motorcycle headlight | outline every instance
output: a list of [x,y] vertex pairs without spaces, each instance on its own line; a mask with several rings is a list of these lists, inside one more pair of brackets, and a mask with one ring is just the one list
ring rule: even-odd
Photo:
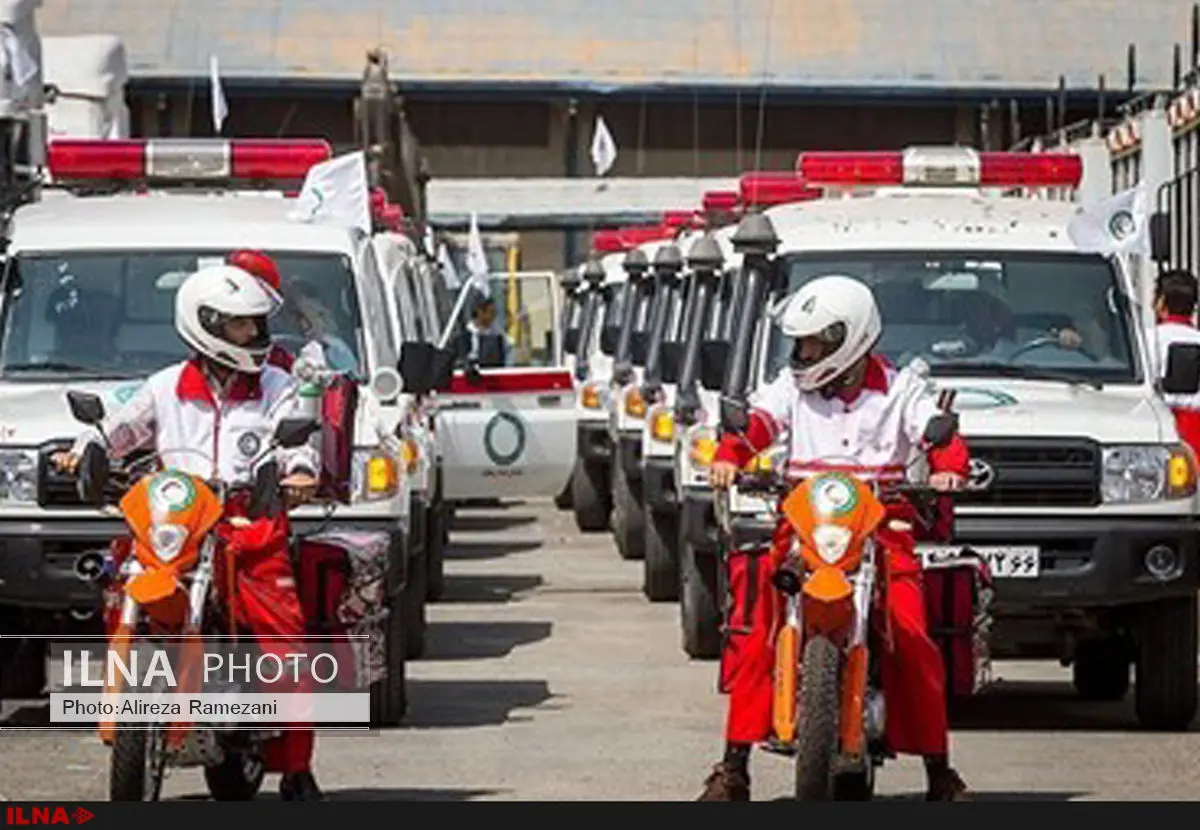
[[37,502],[37,451],[27,450],[4,449],[0,451],[0,502],[32,504]]
[[1187,446],[1139,445],[1118,445],[1103,448],[1101,489],[1103,501],[1107,503],[1149,502],[1164,499],[1186,498],[1195,495],[1197,488],[1196,459]]
[[182,550],[188,538],[188,529],[182,525],[163,523],[154,525],[151,531],[151,543],[156,556],[164,562],[168,562],[177,557]]
[[839,525],[826,523],[815,526],[812,532],[812,538],[816,551],[822,560],[831,565],[836,564],[844,555],[853,536],[852,531],[845,527]]

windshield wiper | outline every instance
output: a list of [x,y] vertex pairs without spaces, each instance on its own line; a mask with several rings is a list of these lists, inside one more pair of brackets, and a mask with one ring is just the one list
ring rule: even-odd
[[1065,383],[1073,385],[1086,385],[1097,390],[1103,389],[1103,382],[1096,378],[1061,370],[1022,365],[1016,365],[1000,362],[964,362],[962,363],[940,363],[931,366],[931,372],[936,375],[964,376],[980,373],[993,373],[999,376],[1029,380],[1039,380]]
[[84,375],[91,379],[111,379],[115,380],[134,379],[140,375],[118,372],[113,370],[76,364],[63,361],[48,361],[50,362],[8,364],[0,368],[4,374],[34,372],[66,373]]

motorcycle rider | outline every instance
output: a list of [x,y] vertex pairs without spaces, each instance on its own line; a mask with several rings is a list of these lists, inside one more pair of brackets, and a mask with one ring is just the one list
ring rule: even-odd
[[[1189,271],[1182,269],[1172,269],[1161,274],[1157,282],[1155,307],[1158,318],[1156,329],[1159,352],[1159,363],[1162,370],[1166,370],[1166,358],[1169,347],[1175,343],[1200,343],[1200,332],[1194,323],[1198,297],[1197,279]],[[1200,395],[1165,394],[1164,398],[1173,412],[1180,437],[1196,452],[1200,455]]]
[[[175,301],[175,328],[193,355],[154,374],[120,410],[112,414],[104,425],[111,455],[120,458],[142,447],[159,446],[165,466],[236,485],[252,482],[251,462],[269,442],[279,420],[293,414],[297,386],[289,374],[265,363],[270,345],[267,321],[280,307],[282,300],[267,282],[235,266],[221,265],[197,270],[178,289]],[[255,520],[246,528],[223,529],[239,539],[237,596],[231,598],[237,622],[259,636],[262,650],[284,654],[297,650],[279,637],[301,637],[306,629],[289,554],[287,514]],[[267,744],[266,769],[283,773],[279,789],[283,800],[323,800],[310,767],[315,737],[312,729],[292,729]],[[284,493],[292,504],[310,499],[316,487],[319,457],[312,445],[277,451]],[[61,471],[74,472],[86,443],[100,440],[95,430],[86,431],[69,452],[56,454],[52,459]],[[212,448],[212,460],[191,452],[171,453],[172,448]],[[227,516],[245,509],[234,498],[227,506]]]
[[[268,283],[276,293],[282,296],[281,279],[277,265],[273,259],[262,251],[249,249],[241,249],[231,253],[227,259],[228,264],[240,268]],[[273,342],[267,358],[268,363],[290,372],[294,364],[294,358],[285,348]]]
[[[874,351],[883,327],[871,289],[851,277],[835,275],[816,278],[797,291],[777,314],[776,323],[794,341],[790,367],[754,393],[747,431],[723,436],[709,474],[716,490],[728,489],[746,464],[784,432],[789,433],[789,471],[802,474],[833,465],[849,471],[903,479],[912,452],[926,449],[932,488],[955,490],[965,481],[969,458],[964,442],[957,436],[944,448],[924,448],[922,439],[927,423],[943,410],[924,373],[911,366],[899,372]],[[927,632],[919,563],[910,524],[886,523],[876,534],[891,569],[888,610],[893,648],[880,654],[885,699],[891,716],[886,718],[887,743],[895,753],[923,755],[928,776],[927,800],[965,800],[966,785],[949,763],[944,660]],[[734,606],[728,619],[745,619],[743,633],[731,629],[721,661],[729,697],[725,756],[706,781],[701,801],[749,801],[748,762],[752,744],[768,740],[772,722],[773,633],[782,609],[771,578],[791,536],[782,524],[771,549],[745,553],[759,558],[758,567],[729,572]]]

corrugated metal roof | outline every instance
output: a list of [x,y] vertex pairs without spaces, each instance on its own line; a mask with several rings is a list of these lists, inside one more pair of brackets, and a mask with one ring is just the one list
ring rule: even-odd
[[1139,84],[1159,87],[1170,85],[1173,43],[1187,40],[1191,0],[603,0],[267,0],[45,0],[37,19],[43,35],[110,32],[125,38],[134,77],[206,77],[210,52],[218,54],[223,72],[231,77],[348,80],[360,78],[366,48],[382,43],[390,51],[393,78],[400,80],[470,84],[529,82],[605,90],[648,85],[769,85],[801,88],[846,87],[1035,89],[1053,87],[1062,73],[1072,88],[1094,88],[1098,73],[1106,74],[1110,88],[1125,87],[1127,44],[1137,44]]
[[737,178],[530,178],[432,179],[427,186],[427,203],[431,223],[440,227],[467,227],[474,211],[481,227],[584,227],[594,224],[619,224],[658,220],[665,211],[699,208],[705,192],[738,190]]

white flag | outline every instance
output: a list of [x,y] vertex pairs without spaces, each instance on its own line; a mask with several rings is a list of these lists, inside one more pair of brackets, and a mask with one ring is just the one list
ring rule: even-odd
[[358,150],[315,165],[309,169],[294,207],[287,216],[294,221],[318,223],[328,222],[354,226],[369,234],[372,227],[365,153]]
[[604,176],[611,168],[615,162],[617,155],[617,148],[614,140],[602,116],[597,116],[591,148],[591,157],[595,167],[597,176]]
[[210,58],[210,90],[213,128],[215,133],[220,133],[225,119],[229,113],[219,74],[218,58],[214,53]]
[[444,243],[438,246],[437,255],[437,260],[442,272],[443,279],[448,289],[452,291],[457,291],[461,286],[461,281],[447,247]]
[[1081,252],[1109,255],[1134,253],[1149,254],[1149,201],[1143,188],[1139,186],[1118,193],[1102,201],[1090,209],[1080,209],[1068,225],[1068,236]]
[[485,294],[490,295],[491,291],[490,276],[490,268],[478,225],[477,213],[472,212],[471,216],[466,255],[466,265],[471,282],[479,290]]

